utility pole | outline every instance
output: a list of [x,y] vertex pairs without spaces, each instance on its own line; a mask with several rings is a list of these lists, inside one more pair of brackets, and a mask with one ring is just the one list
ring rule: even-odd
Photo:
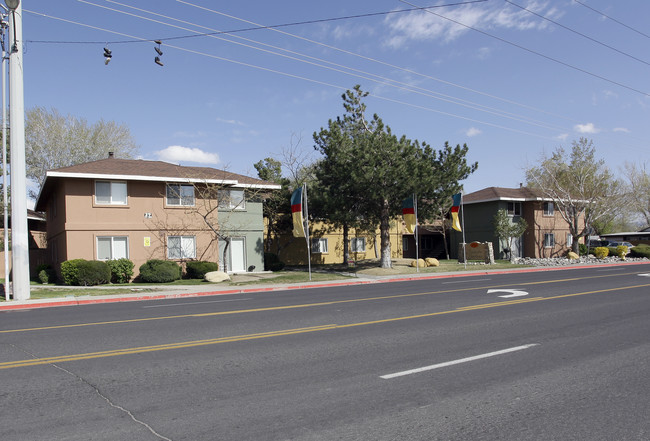
[[9,25],[10,57],[9,62],[10,98],[10,113],[11,189],[12,253],[13,295],[15,300],[26,300],[30,298],[29,256],[28,243],[26,172],[23,72],[22,7],[19,0],[4,0],[9,10]]

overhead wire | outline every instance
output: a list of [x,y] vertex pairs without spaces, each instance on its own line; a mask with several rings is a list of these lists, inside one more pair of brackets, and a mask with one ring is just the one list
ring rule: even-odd
[[[526,47],[503,38],[489,33],[480,29],[468,25],[453,19],[426,9],[423,11],[452,22],[456,24],[502,42],[512,46],[569,68],[618,86],[645,96],[650,97],[650,93],[642,91],[631,86],[626,85],[617,81],[609,79],[605,77],[587,70],[570,64]],[[405,0],[399,0],[404,3],[415,7],[418,6]]]
[[509,0],[504,1],[509,4],[527,12],[537,17],[547,21],[572,33],[576,34],[593,42],[616,52],[620,54],[628,57],[634,60],[650,66],[650,62],[648,62],[635,56],[609,45],[587,35],[582,33],[562,24],[547,17],[537,13],[527,8],[517,4]]
[[[510,119],[548,129],[561,131],[567,128],[550,125],[544,122],[470,101],[433,91],[379,75],[294,51],[239,36],[234,37],[295,55],[320,62],[330,64],[338,68],[331,67],[283,54],[271,51],[246,44],[232,41],[222,36],[218,36],[213,33],[206,33],[202,35],[264,52],[345,74],[393,87],[439,100]],[[112,0],[104,0],[108,2],[166,19],[175,21],[208,30],[214,29],[151,11],[135,7]],[[83,3],[146,20],[152,21],[189,32],[199,32],[194,30],[163,22],[105,6],[95,4],[86,0],[77,0]],[[340,69],[346,69],[354,73],[347,72]]]
[[597,13],[610,20],[611,20],[620,25],[647,38],[650,38],[650,35],[647,34],[622,22],[584,3],[578,0],[572,0],[576,3]]
[[[170,44],[166,44],[166,47],[193,54],[248,67],[264,71],[329,87],[344,91],[349,89],[349,87],[335,84],[319,80],[250,63],[210,54],[196,50]],[[445,111],[385,97],[378,94],[373,93],[369,95],[380,100],[396,103],[426,111],[435,113],[480,124],[487,126],[548,140],[554,140],[555,138],[536,133],[497,124]],[[76,22],[68,19],[64,19],[46,14],[37,12],[24,10],[26,12],[61,21],[86,27],[121,36],[135,39],[139,41],[151,41],[150,39],[108,29]]]

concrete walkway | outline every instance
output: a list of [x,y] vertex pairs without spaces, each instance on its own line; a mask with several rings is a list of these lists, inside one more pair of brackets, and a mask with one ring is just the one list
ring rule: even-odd
[[[359,274],[358,277],[344,278],[338,280],[284,284],[280,283],[276,284],[262,280],[275,277],[274,273],[252,273],[233,275],[231,283],[253,282],[260,281],[259,285],[255,283],[242,286],[235,286],[223,284],[189,285],[168,285],[134,286],[131,293],[122,294],[104,295],[69,296],[45,299],[32,299],[20,301],[11,300],[0,303],[0,311],[41,308],[46,307],[69,306],[119,302],[210,296],[257,292],[264,292],[324,287],[347,286],[415,280],[427,280],[431,279],[465,277],[490,274],[502,274],[586,268],[592,268],[596,266],[613,266],[647,264],[647,262],[625,262],[601,264],[577,265],[550,267],[530,267],[492,270],[483,266],[459,272],[427,273],[404,274],[380,276]],[[98,291],[117,287],[103,285],[91,288]],[[69,291],[75,287],[66,286],[60,288]]]

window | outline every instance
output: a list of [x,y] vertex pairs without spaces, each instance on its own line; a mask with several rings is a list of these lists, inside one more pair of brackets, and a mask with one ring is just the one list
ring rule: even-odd
[[314,238],[316,239],[311,239],[311,245],[313,254],[314,253],[321,253],[323,254],[328,252],[328,239],[326,238]]
[[522,207],[521,202],[508,202],[507,205],[507,209],[508,215],[513,216],[521,216],[522,211]]
[[194,186],[190,184],[167,184],[166,189],[166,202],[168,206],[194,206]]
[[122,258],[128,258],[128,237],[124,236],[108,236],[104,237],[97,237],[97,260],[114,260]]
[[106,181],[95,181],[95,203],[99,205],[127,205],[127,186],[126,182]]
[[352,252],[358,253],[359,252],[365,252],[366,250],[366,242],[365,238],[351,238],[350,247]]
[[553,216],[554,214],[554,206],[553,202],[544,202],[543,205],[543,215],[546,216]]
[[218,202],[219,208],[224,209],[245,210],[245,197],[244,190],[232,189],[227,189],[225,190],[218,190]]
[[429,250],[433,249],[433,237],[428,235],[423,235],[425,236],[420,236],[420,243],[423,250]]
[[544,236],[544,247],[547,248],[552,248],[555,246],[555,242],[554,235],[553,233],[545,233]]
[[403,251],[408,251],[409,249],[409,245],[408,247],[409,242],[407,237],[402,237],[402,243]]
[[571,247],[573,243],[573,236],[569,233],[567,233],[567,247]]
[[196,251],[195,236],[168,236],[167,245],[168,250],[167,253],[169,259],[190,259],[196,257]]

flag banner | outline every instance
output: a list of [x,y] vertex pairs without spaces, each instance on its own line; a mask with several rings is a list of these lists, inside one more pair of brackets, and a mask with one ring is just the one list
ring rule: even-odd
[[452,221],[452,228],[457,231],[462,232],[459,220],[459,211],[461,203],[461,193],[457,194],[453,195],[453,205],[451,209]]
[[302,196],[303,188],[301,187],[296,189],[293,193],[291,197],[291,206],[293,222],[293,233],[294,237],[306,237],[304,228],[302,203],[303,195]]
[[414,233],[416,222],[416,217],[414,203],[413,199],[414,198],[410,197],[402,201],[402,211],[406,229],[410,233]]

